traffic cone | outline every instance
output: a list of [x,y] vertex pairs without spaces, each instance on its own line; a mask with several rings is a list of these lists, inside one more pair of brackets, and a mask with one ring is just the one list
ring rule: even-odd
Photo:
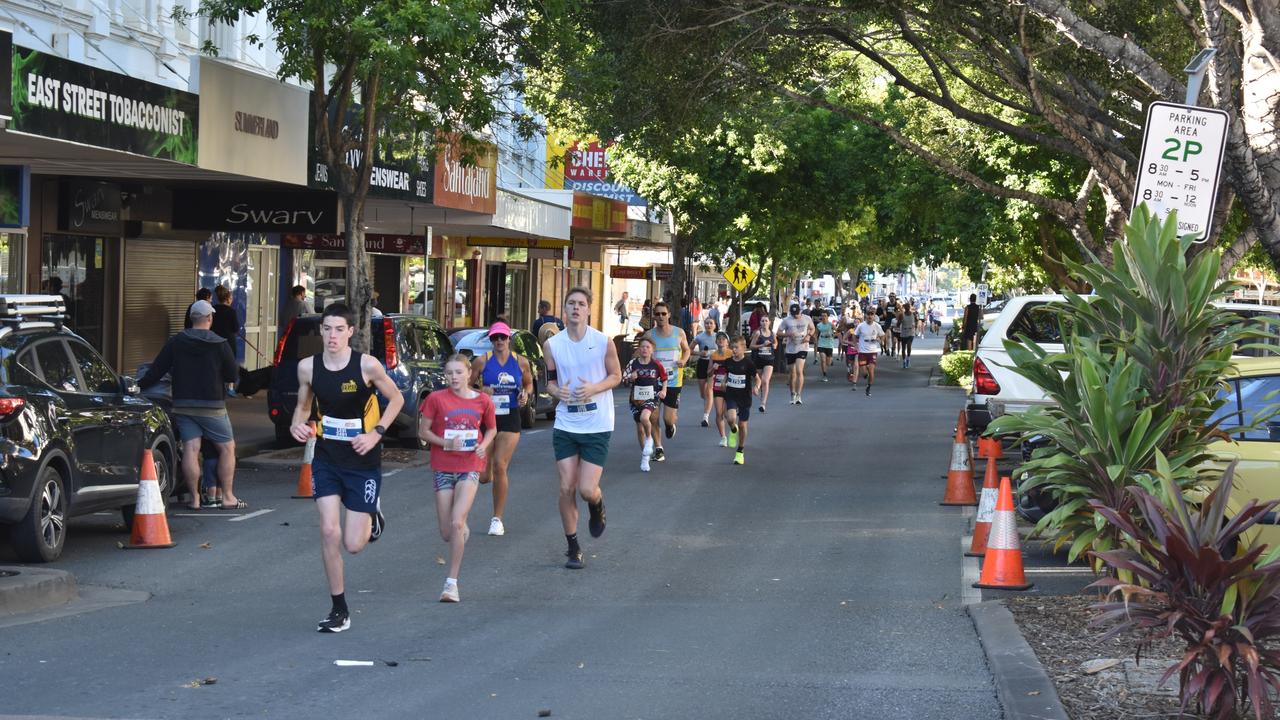
[[970,557],[981,557],[985,555],[987,548],[987,542],[996,504],[999,484],[995,458],[988,458],[988,461],[975,522],[974,532],[970,550],[963,554]]
[[1002,445],[999,439],[995,437],[980,437],[977,442],[977,458],[982,459],[992,458],[997,459],[1003,457],[1003,450]]
[[130,549],[149,549],[170,548],[176,545],[171,539],[161,492],[156,475],[153,455],[151,449],[145,449],[142,458],[138,493],[132,527],[130,543],[123,547]]
[[312,434],[305,443],[301,466],[296,490],[293,498],[304,499],[312,499],[314,495],[314,488],[312,476],[312,466],[316,441],[314,423],[312,423]]
[[995,509],[986,554],[984,559],[980,581],[972,585],[976,588],[1007,590],[1025,590],[1032,587],[1031,583],[1026,582],[1017,529],[1010,479],[1006,476],[1001,478],[998,498]]
[[967,439],[964,434],[963,413],[961,411],[961,422],[957,427],[956,435],[954,440],[951,464],[947,477],[947,486],[944,498],[939,505],[949,505],[970,506],[978,504],[974,489],[972,463]]

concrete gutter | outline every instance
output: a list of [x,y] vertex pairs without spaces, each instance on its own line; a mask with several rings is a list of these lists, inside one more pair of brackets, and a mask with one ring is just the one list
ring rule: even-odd
[[987,601],[966,606],[982,644],[1003,710],[1003,720],[1069,720],[1051,679],[1018,628],[1011,612],[999,601]]
[[74,576],[65,571],[21,566],[0,566],[0,617],[25,613],[71,602],[79,596],[76,580]]

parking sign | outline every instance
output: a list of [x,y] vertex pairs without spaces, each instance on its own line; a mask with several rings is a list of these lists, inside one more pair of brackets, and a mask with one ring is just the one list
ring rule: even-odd
[[1157,218],[1164,219],[1172,210],[1177,212],[1179,235],[1193,235],[1197,242],[1205,241],[1210,233],[1229,116],[1222,110],[1155,101],[1149,108],[1132,208],[1144,202]]

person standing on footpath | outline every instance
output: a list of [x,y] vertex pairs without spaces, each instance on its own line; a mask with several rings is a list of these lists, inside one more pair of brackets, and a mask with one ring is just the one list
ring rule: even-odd
[[503,517],[509,485],[508,468],[514,452],[520,440],[521,426],[521,410],[534,395],[534,377],[528,359],[511,350],[512,329],[504,322],[496,322],[487,330],[493,351],[471,362],[471,386],[492,397],[497,427],[497,439],[479,478],[481,484],[492,483],[493,513],[487,534],[494,536],[505,536]]
[[[312,466],[313,492],[320,518],[323,563],[332,603],[330,614],[316,626],[320,633],[338,633],[350,628],[350,612],[345,598],[342,550],[354,555],[381,536],[386,523],[380,509],[380,490],[382,481],[380,443],[387,428],[380,417],[396,418],[403,406],[403,396],[388,375],[382,363],[372,356],[352,350],[349,342],[355,331],[354,313],[343,303],[333,303],[324,309],[320,326],[323,352],[301,360],[297,367],[299,389],[290,429],[295,440],[304,443],[313,436],[317,438]],[[314,397],[321,417],[318,436],[310,421]],[[389,400],[384,414],[380,412],[376,391]],[[341,512],[346,507],[345,522]]]
[[551,313],[552,307],[550,302],[546,300],[540,300],[538,306],[538,315],[531,327],[531,332],[536,336],[541,337],[540,331],[544,325],[549,323],[561,331],[564,329],[564,323],[558,318]]
[[289,301],[287,300],[281,313],[280,322],[282,326],[287,324],[298,317],[311,314],[311,309],[306,301],[306,288],[302,285],[296,285],[291,288]]
[[199,300],[192,304],[189,314],[193,326],[169,339],[138,384],[143,389],[153,386],[169,373],[172,379],[172,409],[175,428],[183,445],[182,472],[191,498],[188,509],[201,510],[200,480],[202,472],[200,456],[202,440],[206,437],[216,446],[218,454],[218,483],[221,489],[223,507],[246,509],[248,504],[237,498],[233,491],[235,467],[235,449],[233,432],[225,404],[225,396],[234,386],[239,369],[229,344],[210,330],[216,309],[207,301]]
[[666,389],[662,399],[663,411],[661,419],[657,412],[651,413],[651,434],[656,444],[652,459],[657,462],[665,461],[665,451],[662,444],[661,424],[665,421],[665,435],[668,440],[675,437],[677,429],[679,400],[683,383],[683,368],[692,354],[684,331],[671,325],[670,308],[665,302],[659,301],[653,307],[654,327],[643,336],[651,340],[653,347],[653,358],[663,366]]
[[590,535],[598,538],[604,533],[606,525],[605,508],[600,484],[614,425],[614,406],[611,390],[621,382],[621,369],[615,345],[604,334],[588,325],[592,295],[589,289],[574,287],[567,293],[564,303],[566,330],[550,338],[543,346],[548,376],[548,391],[563,404],[556,413],[552,441],[559,479],[559,509],[567,544],[565,568],[581,569],[585,566],[577,534],[578,516],[577,497],[581,496],[588,506]]
[[239,334],[240,324],[236,311],[232,305],[232,292],[223,285],[217,285],[214,290],[214,295],[216,299],[215,310],[211,330],[216,334],[224,338],[230,344],[234,354],[236,340]]
[[624,291],[621,296],[620,300],[614,305],[614,313],[618,316],[621,327],[621,334],[625,335],[627,333],[629,324],[628,292]]
[[208,302],[212,299],[212,291],[207,288],[201,288],[195,292],[195,299],[188,307],[184,315],[184,329],[192,329],[191,310],[195,303],[202,300]]
[[449,388],[432,392],[421,404],[419,416],[419,436],[430,445],[430,461],[433,472],[439,531],[443,540],[450,545],[449,571],[439,602],[459,603],[458,578],[467,540],[469,536],[468,515],[477,492],[480,474],[485,468],[490,447],[498,434],[494,398],[499,396],[474,391],[469,385],[473,367],[465,355],[457,354],[446,360],[444,371]]
[[977,295],[972,293],[969,297],[969,304],[965,306],[962,323],[961,340],[961,350],[973,350],[979,325],[982,317],[982,309],[977,303]]

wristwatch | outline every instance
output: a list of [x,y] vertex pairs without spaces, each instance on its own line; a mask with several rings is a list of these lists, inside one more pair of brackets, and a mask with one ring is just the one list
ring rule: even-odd
[[374,427],[373,431],[380,435],[385,435],[386,429],[385,427],[379,424]]

